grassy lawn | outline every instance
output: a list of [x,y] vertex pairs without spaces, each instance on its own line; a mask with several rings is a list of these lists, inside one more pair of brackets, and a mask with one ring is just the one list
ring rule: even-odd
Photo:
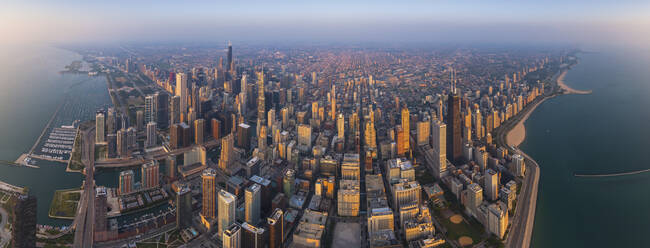
[[4,228],[8,227],[12,224],[13,216],[13,209],[16,203],[16,198],[8,194],[4,197],[9,197],[5,203],[1,205],[0,206],[6,210],[8,219],[7,222],[7,226],[5,227],[0,227],[0,228]]
[[74,192],[79,189],[70,189],[66,190],[57,190],[54,194],[52,202],[50,208],[49,212],[49,216],[55,218],[74,218],[77,208],[78,202],[80,198],[81,194],[78,192]]
[[68,233],[56,239],[45,239],[37,238],[37,242],[41,242],[45,244],[44,247],[69,247],[73,242],[74,237],[74,233]]
[[475,244],[481,241],[483,232],[482,227],[477,223],[472,224],[473,220],[469,220],[464,216],[462,217],[466,220],[458,224],[455,224],[450,221],[449,218],[444,218],[439,210],[436,210],[435,213],[436,217],[440,222],[448,231],[447,236],[449,239],[458,240],[460,237],[465,236],[472,238],[473,242]]
[[[476,244],[482,241],[484,236],[484,227],[475,220],[462,213],[463,208],[452,193],[448,190],[444,184],[441,186],[445,192],[445,198],[448,202],[448,206],[441,209],[434,206],[432,202],[429,207],[434,210],[435,218],[448,230],[447,238],[457,240],[463,236],[469,237],[473,240],[473,244]],[[452,223],[448,217],[446,219],[443,215],[443,211],[450,211],[454,214],[460,214],[464,219],[461,223],[457,224]]]
[[83,163],[81,161],[81,146],[82,140],[81,142],[82,137],[80,132],[77,132],[77,134],[75,138],[73,149],[68,165],[68,169],[74,171],[81,171],[84,167]]

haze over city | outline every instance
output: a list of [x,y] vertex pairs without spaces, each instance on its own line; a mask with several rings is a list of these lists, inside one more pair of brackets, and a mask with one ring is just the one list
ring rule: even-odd
[[188,41],[195,42],[220,40],[257,41],[303,41],[384,42],[396,41],[409,42],[435,41],[442,42],[512,42],[559,43],[614,44],[619,43],[641,45],[650,43],[650,3],[646,1],[625,0],[621,1],[587,0],[567,1],[478,1],[474,0],[462,1],[364,1],[126,1],[23,1],[9,0],[4,2],[0,12],[0,28],[3,32],[5,41],[38,41],[71,42]]
[[372,1],[158,1],[4,0],[0,7],[0,247],[70,247],[337,248],[421,248],[638,247],[650,243],[650,157],[646,156],[650,141],[650,96],[650,2],[629,0],[523,1],[442,0]]

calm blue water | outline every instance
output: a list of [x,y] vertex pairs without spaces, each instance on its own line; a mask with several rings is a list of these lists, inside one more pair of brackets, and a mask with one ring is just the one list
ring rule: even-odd
[[[0,143],[0,159],[14,161],[23,153],[28,151],[34,143],[60,103],[64,101],[66,92],[70,92],[72,97],[67,101],[52,126],[69,125],[76,119],[93,119],[96,106],[106,106],[110,101],[106,88],[105,77],[90,77],[86,75],[58,74],[71,62],[82,58],[77,54],[48,46],[0,47],[0,137],[4,141]],[[38,224],[65,225],[70,221],[50,219],[47,215],[54,191],[60,189],[79,187],[83,179],[80,173],[65,173],[65,164],[53,162],[38,161],[39,169],[9,166],[0,164],[0,180],[12,184],[28,188],[38,199]]]
[[650,142],[650,54],[642,52],[584,53],[579,55],[580,61],[566,76],[565,83],[577,89],[590,89],[594,92],[589,95],[564,95],[548,100],[538,107],[526,123],[526,139],[520,148],[537,160],[541,168],[541,174],[537,209],[532,243],[533,247],[646,247],[650,239],[647,233],[650,228],[650,173],[610,178],[575,178],[573,172],[589,172],[598,173],[627,171],[650,168],[650,157],[648,151]]

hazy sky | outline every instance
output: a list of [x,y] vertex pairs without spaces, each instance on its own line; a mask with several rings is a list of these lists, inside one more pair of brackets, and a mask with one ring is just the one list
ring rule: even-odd
[[233,0],[227,1],[115,0],[109,1],[81,0],[2,0],[0,4],[0,31],[3,41],[102,41],[106,42],[133,41],[166,41],[281,40],[363,41],[520,42],[558,42],[599,44],[610,43],[641,45],[650,44],[650,1],[615,0],[546,0],[542,1],[512,0],[457,0],[385,1],[381,0],[353,1],[326,0],[322,1],[275,1],[271,0],[257,1]]

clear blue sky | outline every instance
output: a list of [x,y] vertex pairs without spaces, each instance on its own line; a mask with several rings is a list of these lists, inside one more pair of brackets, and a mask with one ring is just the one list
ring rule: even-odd
[[297,40],[348,41],[417,41],[558,42],[624,42],[642,44],[650,42],[650,1],[614,0],[537,1],[517,0],[491,0],[351,1],[330,0],[326,1],[244,1],[232,0],[228,1],[132,0],[95,1],[91,0],[32,1],[4,0],[0,4],[0,32],[7,34],[15,40],[88,41],[201,41],[224,40]]

